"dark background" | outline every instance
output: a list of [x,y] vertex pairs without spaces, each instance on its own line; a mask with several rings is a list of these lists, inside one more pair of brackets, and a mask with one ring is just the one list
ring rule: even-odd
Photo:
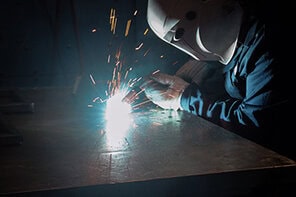
[[[144,76],[157,69],[170,73],[174,73],[186,60],[188,56],[173,47],[162,41],[152,32],[147,23],[146,18],[147,0],[141,0],[27,0],[1,1],[0,8],[0,66],[0,88],[11,88],[19,87],[23,88],[73,86],[78,76],[82,77],[77,89],[85,91],[93,86],[89,76],[92,75],[96,82],[96,88],[102,90],[106,89],[106,81],[111,79],[116,60],[116,52],[121,51],[120,60],[123,66],[123,71],[131,67],[134,69],[129,73],[129,78]],[[110,31],[110,8],[116,9],[117,24],[115,34]],[[125,36],[126,25],[128,20],[132,20],[128,36]],[[144,44],[140,50],[134,50],[142,43]],[[144,35],[145,29],[149,28],[148,34]],[[107,61],[110,54],[110,62]],[[97,31],[92,32],[93,28]]]

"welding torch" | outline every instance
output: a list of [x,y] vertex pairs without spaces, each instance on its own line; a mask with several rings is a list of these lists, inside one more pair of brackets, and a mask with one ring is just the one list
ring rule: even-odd
[[142,86],[136,86],[132,88],[122,100],[122,102],[125,102],[129,104],[133,103],[136,99],[138,99],[140,94],[145,90],[140,87]]
[[133,87],[122,100],[122,102],[125,102],[129,104],[133,103],[136,99],[139,99],[140,94],[144,92],[145,90],[145,86],[149,83],[151,82],[150,76],[155,74],[160,71],[158,70],[155,71],[143,78],[143,82],[139,85]]

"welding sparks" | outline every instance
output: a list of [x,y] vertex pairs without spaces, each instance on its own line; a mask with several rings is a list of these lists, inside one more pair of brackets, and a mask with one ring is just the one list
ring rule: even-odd
[[143,45],[143,43],[141,43],[137,48],[136,46],[135,50],[139,50]]
[[[138,90],[137,87],[141,87],[137,85],[141,83],[142,77],[135,78],[127,76],[132,72],[133,68],[129,65],[127,69],[123,69],[124,67],[125,59],[122,59],[122,54],[121,47],[119,47],[115,54],[107,54],[107,64],[114,63],[114,67],[112,73],[111,79],[107,81],[107,90],[105,90],[105,96],[102,98],[98,96],[92,100],[93,104],[96,103],[101,104],[103,103],[107,105],[99,105],[104,107],[104,116],[106,125],[104,130],[109,141],[115,142],[117,140],[124,139],[126,133],[132,125],[133,121],[132,111],[134,111],[144,106],[144,104],[152,102],[143,96],[144,89]],[[114,36],[116,28],[117,22],[117,14],[115,9],[111,7],[109,20],[110,26],[110,31]],[[142,50],[146,50],[144,54],[145,57],[150,51],[150,47],[149,49],[145,49],[143,41],[135,47],[135,51]],[[125,28],[124,36],[127,37],[131,29],[132,19],[127,20]],[[93,75],[89,74],[90,81],[94,87],[98,87],[100,81],[96,81]],[[128,94],[133,90],[137,90],[137,91],[133,92],[134,97],[131,98],[131,102],[123,101]],[[145,37],[148,33],[149,29],[147,27],[144,33]],[[97,29],[93,27],[92,31],[93,33],[97,31]],[[91,104],[87,106],[94,109],[94,105]],[[137,10],[133,13],[135,17],[138,12]],[[152,73],[153,74],[160,71],[158,70]],[[165,58],[162,55],[161,58]],[[115,57],[115,63],[113,61]]]
[[127,23],[125,33],[126,38],[128,36],[131,23],[131,20],[128,20]]
[[147,34],[149,30],[147,27],[145,31],[144,30],[144,35],[148,35]]
[[91,80],[94,85],[96,84],[96,83],[92,75],[91,74],[89,75]]
[[150,50],[150,47],[144,54],[143,56],[146,56]]
[[110,31],[114,34],[115,34],[116,24],[117,24],[116,11],[115,9],[111,8],[110,13],[109,21],[110,25]]

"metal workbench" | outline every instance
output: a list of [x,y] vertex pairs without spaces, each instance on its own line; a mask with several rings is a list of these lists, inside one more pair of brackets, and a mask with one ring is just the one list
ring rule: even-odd
[[0,194],[23,194],[35,196],[72,196],[76,195],[93,196],[143,196],[211,196],[238,196],[263,193],[281,194],[293,192],[292,188],[295,184],[295,161],[281,155],[232,133],[205,120],[184,112],[165,111],[157,108],[149,108],[137,111],[131,114],[133,121],[122,135],[113,136],[105,130],[107,126],[101,115],[102,111],[89,107],[78,98],[71,94],[71,89],[63,88],[19,89],[19,94],[26,100],[34,103],[35,108],[33,113],[21,113],[6,114],[5,117],[9,124],[14,126],[23,136],[23,144],[4,146],[0,147]]

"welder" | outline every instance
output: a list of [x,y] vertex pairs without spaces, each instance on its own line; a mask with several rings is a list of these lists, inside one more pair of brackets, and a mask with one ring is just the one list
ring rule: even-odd
[[291,37],[290,27],[285,25],[290,19],[290,11],[281,9],[289,8],[288,2],[267,1],[209,0],[148,0],[147,15],[148,24],[156,35],[164,41],[190,55],[192,58],[173,76],[161,72],[151,75],[143,87],[147,97],[155,104],[164,109],[183,110],[204,118],[229,130],[237,133],[245,137],[284,153],[295,154],[295,148],[291,147],[293,139],[289,129],[285,129],[290,121],[287,114],[289,97],[289,90],[285,87],[289,84],[287,72],[289,63],[286,57],[291,57],[286,45]]

